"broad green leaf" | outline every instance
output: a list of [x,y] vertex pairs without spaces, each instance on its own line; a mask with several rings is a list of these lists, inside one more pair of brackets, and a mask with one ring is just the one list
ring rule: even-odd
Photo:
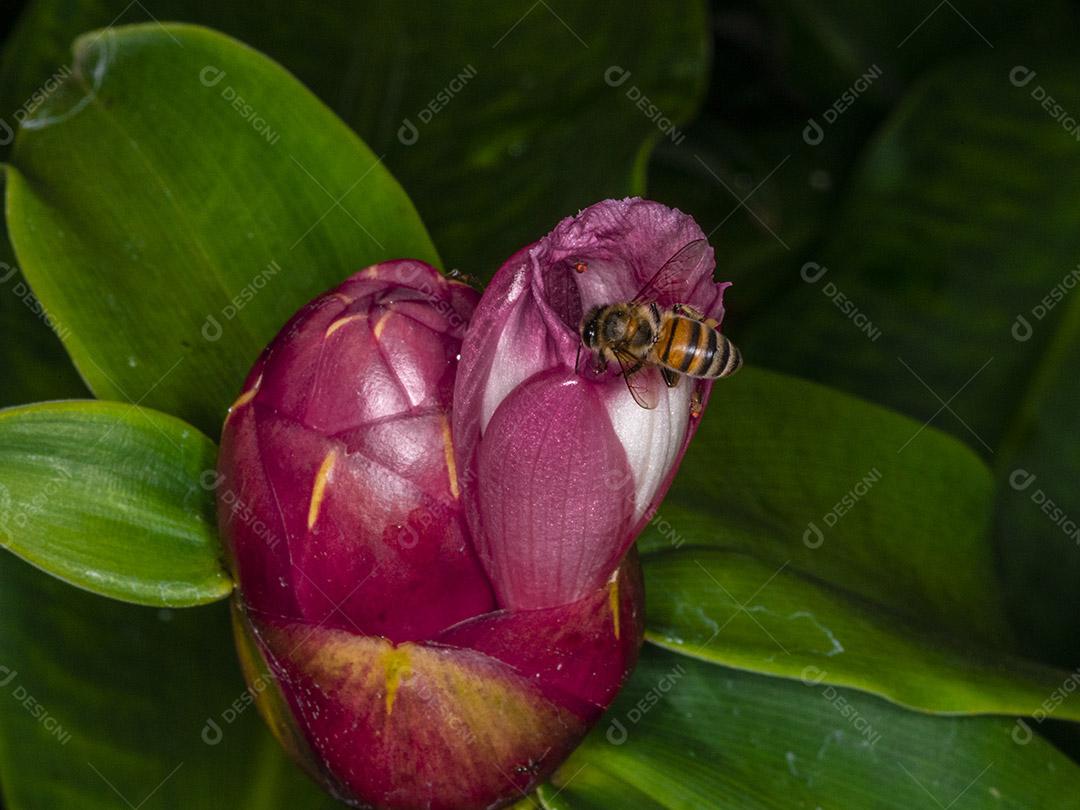
[[676,481],[644,537],[643,550],[699,545],[749,553],[776,569],[783,564],[930,629],[999,644],[1007,642],[988,536],[994,488],[989,470],[975,454],[954,439],[887,410],[805,381],[748,367],[731,379],[718,382],[699,430],[686,455]]
[[216,447],[210,440],[180,420],[136,406],[94,401],[71,401],[0,410],[0,538],[4,546],[40,568],[69,583],[114,599],[156,606],[187,606],[221,599],[232,591],[232,582],[223,569],[215,520]]
[[1024,648],[1063,666],[1075,667],[1080,659],[1080,588],[1080,490],[1080,378],[1080,295],[1070,300],[1065,320],[1040,365],[1039,372],[1012,427],[1012,440],[1007,442],[998,456],[999,490],[996,535],[1003,568],[1007,573],[1005,594],[1010,611],[1023,631]]
[[[953,433],[993,461],[1000,478],[997,541],[1009,607],[1025,647],[1063,665],[1076,665],[1080,642],[1073,619],[1080,609],[1075,583],[1080,561],[1075,527],[1080,511],[1075,483],[1080,454],[1074,415],[1080,406],[1074,380],[1080,244],[1080,167],[1075,136],[1066,130],[1063,110],[1080,110],[1076,62],[1030,52],[965,61],[932,74],[886,127],[866,157],[839,222],[808,275],[815,283],[801,281],[794,267],[791,296],[752,322],[741,346],[750,360],[812,377],[894,406]],[[1008,482],[1017,469],[1036,475],[1036,484],[1018,493]]]
[[947,714],[1039,715],[1056,694],[1055,719],[1080,721],[1080,699],[1072,673],[1027,662],[913,625],[882,608],[786,566],[778,569],[745,553],[692,547],[645,556],[643,561],[649,589],[647,627],[648,640],[677,652],[745,670],[852,688],[878,695],[911,709]]
[[0,227],[0,327],[3,337],[0,341],[0,368],[3,374],[3,383],[0,387],[0,407],[34,401],[86,396],[87,392],[56,335],[66,330],[66,325],[50,318],[48,312],[36,298],[17,266],[13,251],[6,237],[6,231]]
[[[770,10],[776,31],[769,31],[782,49],[783,80],[820,121],[828,107],[837,103],[839,116],[869,118],[894,102],[914,80],[931,69],[964,54],[987,54],[1013,48],[1030,53],[1043,53],[1050,42],[1061,42],[1061,33],[1074,23],[1072,7],[1064,0],[1052,0],[1035,5],[1017,0],[969,0],[963,3],[912,3],[890,9],[886,15],[873,5],[851,0],[765,0],[763,6]],[[882,76],[865,88],[855,84],[860,76],[876,65]],[[857,102],[851,105],[842,97],[846,90]]]
[[720,807],[744,810],[788,810],[792,808],[858,808],[862,810],[907,810],[914,808],[1057,810],[1080,807],[1080,768],[1023,724],[1002,718],[938,718],[909,712],[872,697],[832,687],[755,676],[647,648],[636,673],[605,718],[540,794],[549,810],[588,810],[617,807],[651,810]]
[[811,248],[835,202],[849,151],[832,139],[811,150],[797,134],[802,124],[790,120],[767,131],[747,134],[714,114],[702,116],[687,129],[685,142],[677,146],[666,142],[658,147],[649,166],[649,197],[693,214],[709,237],[717,256],[717,277],[735,285],[725,297],[724,331],[737,339],[759,310],[767,311],[773,297],[790,283],[790,271],[795,258]]
[[71,76],[23,122],[8,175],[7,204],[9,228],[22,268],[40,299],[72,330],[63,340],[78,367],[98,396],[142,403],[183,417],[213,436],[256,355],[299,305],[359,268],[403,254],[437,262],[435,252],[409,200],[375,154],[295,79],[267,58],[220,34],[189,26],[148,24],[100,31],[78,39]]
[[[741,342],[748,361],[804,375],[889,405],[955,434],[988,458],[998,447],[1060,316],[1061,283],[1074,283],[1080,246],[1080,162],[1076,158],[1076,141],[1040,103],[1044,93],[1068,109],[1080,109],[1080,89],[1075,62],[1044,62],[1029,52],[1026,62],[1010,54],[968,60],[933,73],[905,100],[863,158],[840,215],[819,254],[790,267],[791,293],[750,324]],[[1017,321],[1023,315],[1032,330]]]
[[[25,97],[66,62],[67,43],[82,31],[111,24],[179,20],[209,25],[244,41],[282,63],[359,134],[410,192],[448,265],[487,278],[514,250],[542,236],[560,219],[597,200],[643,192],[644,162],[652,142],[676,137],[706,89],[710,44],[706,4],[700,0],[628,3],[612,0],[583,5],[560,1],[518,4],[470,0],[453,4],[396,3],[389,0],[329,0],[313,9],[278,0],[257,4],[225,4],[211,0],[156,0],[151,7],[119,0],[32,0],[0,74],[22,77]],[[604,78],[612,66],[629,71],[617,88]],[[286,128],[259,108],[265,119]]]
[[69,807],[84,810],[112,810],[132,806],[145,810],[169,808],[259,810],[328,810],[338,806],[287,760],[257,714],[238,669],[224,604],[178,611],[128,605],[83,593],[4,554],[0,559],[0,643],[3,652],[0,673],[0,779],[5,807],[14,810]]

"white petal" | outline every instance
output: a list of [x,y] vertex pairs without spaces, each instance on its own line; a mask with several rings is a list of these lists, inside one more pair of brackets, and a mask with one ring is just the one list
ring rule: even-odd
[[674,389],[663,387],[657,408],[649,410],[638,405],[625,387],[616,395],[608,398],[607,405],[614,429],[625,449],[634,478],[635,502],[634,523],[640,519],[674,464],[685,437],[688,426],[693,381],[683,378]]
[[483,397],[480,430],[482,435],[499,404],[520,384],[533,375],[550,367],[552,363],[547,350],[546,328],[532,300],[516,300],[527,294],[526,273],[523,267],[509,292],[508,299],[515,302],[513,311],[498,338],[498,346],[493,358]]

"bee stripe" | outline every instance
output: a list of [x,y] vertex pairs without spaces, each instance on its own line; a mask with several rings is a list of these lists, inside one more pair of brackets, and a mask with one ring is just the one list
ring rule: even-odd
[[675,333],[678,325],[678,321],[671,321],[668,326],[668,339],[664,349],[660,356],[662,358],[669,358],[673,341],[674,341]]
[[724,338],[723,343],[723,351],[719,361],[714,368],[715,376],[719,377],[725,375],[730,355],[732,344],[727,338]]
[[714,370],[714,362],[716,355],[718,339],[718,334],[716,330],[706,327],[707,339],[707,346],[701,356],[701,360],[699,372],[702,376],[711,377]]
[[690,332],[689,338],[681,347],[684,353],[680,366],[680,370],[685,374],[693,364],[697,354],[698,343],[701,333],[701,326],[699,322],[686,319],[681,319],[679,323],[680,329],[685,323],[688,327]]

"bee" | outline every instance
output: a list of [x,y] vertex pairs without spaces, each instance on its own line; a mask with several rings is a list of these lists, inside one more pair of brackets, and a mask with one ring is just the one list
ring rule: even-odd
[[595,354],[595,373],[603,373],[611,360],[617,361],[629,391],[639,406],[648,409],[656,407],[658,396],[656,389],[638,373],[656,367],[668,388],[677,387],[681,374],[693,378],[715,379],[733,375],[742,365],[741,354],[736,346],[717,329],[717,322],[687,305],[678,303],[663,309],[654,299],[671,285],[682,283],[698,266],[707,248],[707,240],[701,239],[686,244],[664,263],[631,301],[595,306],[585,313],[579,328],[581,344]]

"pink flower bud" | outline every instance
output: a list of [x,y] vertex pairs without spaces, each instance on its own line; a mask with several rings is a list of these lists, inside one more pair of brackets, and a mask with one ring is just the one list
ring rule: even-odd
[[457,463],[451,403],[462,337],[478,297],[472,289],[416,261],[393,261],[369,268],[302,308],[260,357],[224,425],[219,466],[219,520],[238,587],[234,613],[241,661],[260,710],[285,748],[334,795],[353,805],[383,808],[463,808],[500,806],[517,799],[550,774],[608,705],[634,665],[642,636],[642,587],[637,559],[615,560],[597,586],[561,603],[548,601],[532,610],[501,603],[474,549],[462,498],[468,482]]
[[[512,256],[499,270],[484,295],[464,339],[455,394],[454,432],[473,540],[501,604],[514,608],[539,608],[573,601],[601,586],[632,543],[669,486],[711,388],[711,380],[685,378],[668,388],[653,362],[624,378],[617,362],[599,374],[596,353],[582,347],[582,324],[594,307],[636,301],[663,317],[679,304],[700,319],[722,320],[724,284],[713,283],[713,254],[694,219],[655,202],[629,199],[603,201],[560,223],[549,235]],[[729,346],[728,369],[738,368],[738,351]],[[653,356],[668,347],[656,342]]]

